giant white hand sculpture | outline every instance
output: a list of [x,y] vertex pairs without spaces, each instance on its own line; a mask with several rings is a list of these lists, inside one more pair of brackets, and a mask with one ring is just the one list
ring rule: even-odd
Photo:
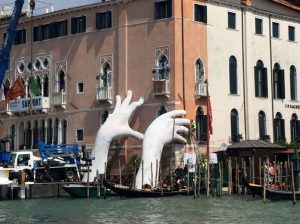
[[[153,179],[158,178],[159,170],[159,166],[156,167],[156,163],[159,165],[161,157],[163,148],[165,144],[169,143],[174,140],[177,140],[181,142],[186,143],[186,139],[177,133],[188,133],[188,128],[183,125],[189,125],[190,121],[184,118],[179,118],[187,113],[183,110],[176,110],[164,114],[155,119],[146,130],[143,142],[143,149],[142,153],[143,169],[141,164],[136,177],[136,181],[135,185],[137,189],[142,189],[142,185],[146,184],[152,186],[156,183],[158,183],[158,179],[155,180]],[[151,168],[151,163],[152,165],[152,171]],[[141,179],[143,175],[143,180]]]
[[[92,162],[91,172],[89,174],[89,182],[93,181],[94,177],[96,177],[96,171],[98,170],[99,174],[104,174],[105,170],[105,163],[107,163],[108,152],[111,142],[116,139],[127,136],[132,136],[138,139],[143,139],[143,134],[140,133],[131,129],[128,123],[129,119],[137,107],[138,107],[144,103],[144,99],[141,97],[138,101],[130,103],[132,98],[132,91],[128,91],[127,96],[121,104],[121,98],[118,94],[116,97],[116,103],[115,108],[112,114],[110,114],[105,122],[100,128],[97,134],[92,154],[96,157]],[[86,172],[82,181],[87,183],[88,175]]]

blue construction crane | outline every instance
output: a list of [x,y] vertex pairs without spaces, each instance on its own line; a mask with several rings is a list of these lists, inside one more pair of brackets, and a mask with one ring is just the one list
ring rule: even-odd
[[10,54],[12,46],[13,45],[17,29],[17,26],[21,13],[24,2],[24,0],[16,0],[15,3],[14,7],[9,23],[7,30],[7,33],[4,42],[2,46],[2,49],[0,49],[0,88],[2,85],[3,81],[7,68],[8,70]]

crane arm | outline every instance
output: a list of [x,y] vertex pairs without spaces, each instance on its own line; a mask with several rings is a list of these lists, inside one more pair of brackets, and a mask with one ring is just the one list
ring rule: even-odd
[[9,59],[12,46],[13,45],[17,29],[17,26],[21,13],[24,2],[24,0],[16,0],[15,3],[11,18],[10,19],[9,24],[7,29],[7,33],[1,50],[0,51],[0,86],[1,88],[6,71],[8,68]]

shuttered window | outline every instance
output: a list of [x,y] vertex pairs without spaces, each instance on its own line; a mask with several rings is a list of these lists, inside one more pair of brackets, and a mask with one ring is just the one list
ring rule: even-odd
[[280,113],[277,113],[275,118],[274,121],[274,141],[277,142],[285,142],[286,138],[285,140],[285,121],[282,117]]
[[172,17],[172,0],[156,0],[155,3],[155,12],[154,16],[155,20],[164,19],[164,18],[168,18]]
[[266,117],[264,112],[262,111],[260,111],[259,114],[259,138],[263,140],[266,139]]
[[228,12],[228,28],[235,29],[236,29],[236,14],[231,12]]
[[278,38],[279,38],[279,23],[273,22],[272,25],[272,33],[273,37]]
[[230,87],[230,94],[237,94],[237,62],[235,57],[233,56],[231,56],[229,60],[229,71]]
[[194,7],[194,17],[195,21],[205,23],[207,23],[207,6],[206,6],[195,4]]
[[231,138],[232,142],[238,142],[239,140],[239,118],[238,113],[236,109],[233,109],[231,112],[230,117],[231,115]]
[[295,27],[292,26],[288,26],[288,35],[289,41],[295,41]]
[[255,33],[258,34],[263,34],[263,22],[262,24],[263,20],[262,19],[256,18],[255,21]]
[[206,116],[201,108],[199,108],[197,109],[196,118],[196,136],[198,141],[206,141],[207,139],[207,116]]
[[96,13],[96,29],[98,30],[102,29],[111,28],[112,26],[112,13],[111,11],[107,11],[107,12]]
[[55,38],[59,37],[66,36],[68,32],[67,24],[67,20],[63,20],[65,21],[52,22],[52,23],[40,25],[33,28],[33,41],[40,41]]
[[255,85],[255,96],[258,97],[268,97],[268,83],[267,68],[263,67],[264,66],[262,62],[260,61],[258,61],[256,66],[254,67]]
[[296,68],[293,66],[291,66],[290,69],[290,88],[291,100],[296,100],[297,98],[297,83]]
[[80,17],[73,17],[71,20],[71,34],[81,33],[86,32],[86,16],[82,16]]

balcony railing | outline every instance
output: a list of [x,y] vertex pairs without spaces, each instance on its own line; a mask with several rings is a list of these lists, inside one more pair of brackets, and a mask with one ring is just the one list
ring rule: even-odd
[[153,92],[155,96],[161,96],[159,95],[168,96],[170,95],[170,81],[165,79],[158,80],[154,80],[153,78]]
[[207,84],[203,82],[198,82],[196,83],[195,92],[196,92],[195,95],[197,99],[201,98],[202,97],[206,97],[207,95]]
[[112,87],[97,87],[96,97],[97,101],[106,101],[110,103],[112,102]]
[[10,109],[9,105],[11,104],[7,103],[6,104],[6,100],[1,100],[0,103],[0,114],[7,115],[11,115]]
[[21,98],[16,100],[10,100],[9,103],[9,107],[11,112],[14,113],[26,112],[35,111],[39,111],[46,112],[46,110],[50,108],[49,98],[48,97],[36,96],[35,97],[29,98],[30,97],[25,98]]
[[54,106],[58,106],[65,107],[66,105],[66,93],[63,91],[55,93],[52,94],[52,103]]

